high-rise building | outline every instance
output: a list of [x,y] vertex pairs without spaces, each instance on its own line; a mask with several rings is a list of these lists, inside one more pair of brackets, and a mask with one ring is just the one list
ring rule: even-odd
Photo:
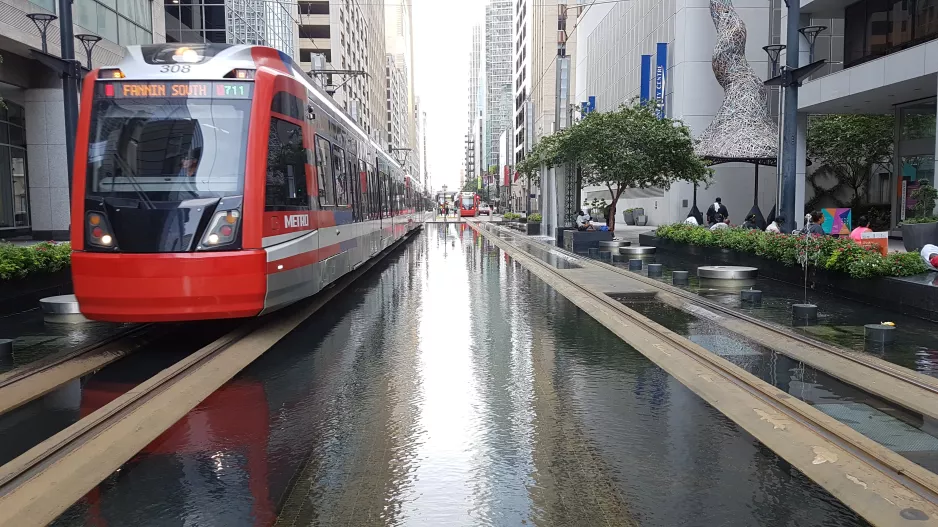
[[483,133],[484,137],[482,171],[498,163],[498,139],[502,131],[512,127],[513,74],[513,26],[514,0],[490,0],[485,12],[484,57],[484,83],[485,88]]
[[405,74],[397,65],[392,54],[387,54],[386,59],[387,112],[387,134],[385,145],[389,145],[394,148],[404,148],[409,138],[409,132],[407,124],[409,119],[409,114],[407,106],[407,83]]
[[313,70],[315,55],[323,58],[322,69],[337,72],[315,75],[317,79],[376,142],[384,143],[386,139],[387,102],[385,28],[385,5],[383,0],[371,0],[367,2],[351,2],[347,0],[300,0],[297,4],[299,25],[298,64],[307,72]]
[[197,0],[181,2],[177,0],[163,0],[165,11],[166,41],[171,42],[211,42],[237,44],[248,44],[269,46],[295,57],[297,39],[296,4],[273,2],[263,0]]
[[578,15],[579,6],[568,6],[566,0],[521,0],[515,5],[514,22],[515,32],[513,101],[514,161],[519,162],[528,150],[543,137],[567,126],[569,118],[569,103],[572,99],[569,94],[575,67],[570,57],[575,50],[576,33],[572,31]]
[[425,189],[429,189],[429,170],[427,160],[427,144],[426,140],[427,134],[427,113],[421,110],[420,115],[420,125],[418,134],[419,142],[421,145],[422,160],[421,158],[421,168],[423,172],[423,181]]
[[[0,238],[6,239],[27,234],[37,239],[69,239],[70,207],[67,163],[63,84],[60,74],[35,56],[44,47],[40,31],[27,14],[59,15],[56,0],[0,0],[0,98],[5,102],[0,111]],[[103,38],[93,47],[92,59],[93,68],[116,64],[125,53],[124,46],[165,42],[163,3],[144,0],[84,0],[72,3],[73,34],[94,34]],[[59,20],[50,22],[47,31],[47,52],[55,56],[61,56]],[[84,68],[88,66],[84,48],[75,40],[76,57]]]
[[423,163],[423,151],[425,146],[421,140],[421,127],[420,116],[422,112],[422,108],[419,97],[415,97],[414,107],[411,119],[413,126],[413,136],[412,149],[409,153],[406,165],[410,173],[415,179],[420,180],[421,178]]
[[483,89],[484,70],[483,65],[483,52],[484,42],[482,29],[481,25],[474,25],[472,33],[472,51],[470,52],[468,78],[469,78],[468,101],[467,138],[465,144],[465,170],[467,174],[477,174],[479,169],[475,165],[473,150],[475,143],[472,131],[482,107],[484,98]]

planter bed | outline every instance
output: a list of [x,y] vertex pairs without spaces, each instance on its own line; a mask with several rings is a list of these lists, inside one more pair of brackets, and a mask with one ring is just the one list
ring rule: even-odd
[[46,297],[72,293],[71,271],[69,267],[60,271],[49,273],[35,273],[24,278],[4,281],[0,281],[0,316],[23,311],[37,307],[40,299]]
[[[875,305],[907,315],[938,322],[938,287],[931,285],[933,280],[925,278],[932,274],[938,280],[938,272],[911,277],[890,277],[863,279],[852,278],[844,274],[811,267],[807,277],[808,286],[816,291],[852,300]],[[688,271],[704,264],[736,265],[758,267],[760,276],[800,286],[805,283],[804,270],[800,267],[790,266],[749,253],[744,253],[729,249],[680,243],[658,238],[652,235],[642,234],[640,238],[642,245],[652,245],[664,252],[692,257],[693,263],[688,263]]]

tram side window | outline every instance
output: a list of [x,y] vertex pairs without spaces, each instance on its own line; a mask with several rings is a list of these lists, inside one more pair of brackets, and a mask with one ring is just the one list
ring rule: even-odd
[[376,174],[374,166],[370,165],[368,167],[368,179],[369,213],[371,219],[377,219],[379,211],[378,190]]
[[349,175],[347,171],[347,165],[344,150],[334,145],[333,150],[333,159],[334,167],[333,171],[335,183],[336,206],[347,206],[349,203]]
[[331,147],[330,143],[317,135],[316,140],[316,157],[317,175],[319,194],[319,202],[320,206],[335,206],[335,198],[333,185],[332,162]]
[[267,211],[309,210],[309,192],[307,186],[305,169],[307,154],[303,145],[302,128],[295,124],[273,117],[270,123],[269,136],[265,207]]

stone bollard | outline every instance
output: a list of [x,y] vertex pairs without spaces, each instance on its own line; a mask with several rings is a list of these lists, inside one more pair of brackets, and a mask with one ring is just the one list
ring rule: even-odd
[[749,290],[742,290],[740,293],[741,301],[745,302],[756,303],[761,303],[762,299],[762,294],[761,290],[755,290],[751,289]]
[[599,253],[599,259],[602,261],[612,261],[612,252],[610,251],[602,251],[602,249]]
[[792,322],[794,326],[808,326],[816,324],[818,319],[818,306],[811,304],[792,304]]
[[634,271],[638,271],[642,269],[643,265],[643,261],[640,259],[630,259],[629,262],[629,270]]
[[648,264],[647,268],[647,272],[648,276],[661,276],[663,272],[663,264],[652,263],[654,264]]
[[894,326],[879,324],[868,324],[864,326],[866,341],[879,344],[886,344],[894,342],[896,339],[896,329]]
[[0,339],[0,365],[11,365],[13,362],[13,339]]
[[672,271],[672,283],[675,285],[687,285],[689,281],[689,271]]
[[588,251],[588,256],[591,258],[598,258],[599,254],[599,249],[597,248],[589,248]]

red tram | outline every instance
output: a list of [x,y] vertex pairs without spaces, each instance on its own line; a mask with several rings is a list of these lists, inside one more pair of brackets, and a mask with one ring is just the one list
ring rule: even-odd
[[461,218],[466,216],[475,217],[479,216],[479,209],[481,201],[478,195],[473,192],[461,192],[459,195],[459,201],[457,205],[459,209]]
[[91,71],[84,80],[76,145],[72,206],[72,269],[75,294],[83,314],[90,319],[120,322],[144,322],[246,317],[272,312],[317,292],[378,254],[424,221],[430,202],[418,182],[406,176],[401,167],[293,63],[292,58],[269,47],[216,44],[131,46],[119,66]]

